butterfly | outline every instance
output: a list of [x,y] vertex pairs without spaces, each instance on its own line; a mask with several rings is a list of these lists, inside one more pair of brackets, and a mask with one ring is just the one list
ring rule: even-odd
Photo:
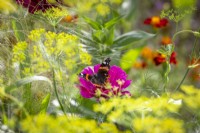
[[94,85],[97,87],[101,87],[105,85],[109,77],[109,76],[108,72],[110,68],[110,64],[109,64],[111,60],[112,59],[108,58],[103,61],[105,62],[102,62],[97,73],[92,75],[88,74],[86,74],[80,73],[79,76],[80,77],[84,78],[85,80],[89,81]]

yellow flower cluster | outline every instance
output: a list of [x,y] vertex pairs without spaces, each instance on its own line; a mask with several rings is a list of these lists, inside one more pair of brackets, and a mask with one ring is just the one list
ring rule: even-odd
[[41,35],[46,31],[43,29],[35,29],[37,30],[32,30],[28,36],[28,38],[32,41],[37,41],[41,39]]
[[13,60],[12,58],[13,62],[18,62],[22,63],[26,58],[26,52],[25,52],[27,49],[27,43],[25,42],[19,42],[14,46],[13,51]]
[[68,12],[66,9],[63,8],[53,7],[48,9],[44,12],[42,12],[42,14],[51,24],[55,26],[56,24],[60,22],[62,18],[70,14]]
[[4,13],[15,12],[17,8],[16,9],[16,4],[13,2],[15,1],[9,0],[4,1],[2,0],[0,6],[1,13],[2,11]]
[[184,104],[186,104],[186,106],[187,106],[196,113],[199,113],[200,109],[200,102],[194,102],[196,101],[200,101],[200,90],[196,88],[193,86],[187,86],[185,85],[181,87],[181,90],[185,93],[179,93],[175,95],[174,93],[173,98],[176,99],[182,99]]
[[105,16],[110,12],[110,9],[108,5],[101,3],[96,6],[96,10],[100,15]]
[[79,1],[78,3],[78,7],[77,7],[79,10],[79,12],[88,12],[92,10],[95,10],[99,15],[104,16],[109,14],[110,12],[110,5],[116,4],[114,5],[120,5],[122,2],[122,0],[100,0],[102,1],[94,0],[86,0],[84,1]]
[[[162,116],[170,112],[173,113],[173,112],[176,113],[180,107],[180,105],[177,105],[171,102],[169,102],[168,98],[164,97],[157,98],[153,98],[141,97],[137,99],[127,98],[122,99],[116,98],[117,99],[112,99],[109,101],[105,102],[100,105],[95,105],[94,108],[95,111],[105,114],[109,113],[114,107],[116,112],[116,109],[117,110],[121,110],[126,112],[139,112],[137,113],[145,112],[153,115]],[[115,112],[113,112],[109,115],[111,116]],[[119,115],[121,115],[120,113]]]
[[80,59],[83,64],[85,64],[90,65],[91,63],[92,58],[91,55],[86,52],[80,51]]
[[103,133],[107,133],[111,132],[115,133],[119,132],[115,126],[115,125],[107,123],[104,123],[98,124],[93,120],[89,120],[72,116],[67,116],[69,117],[63,116],[58,116],[57,118],[49,116],[50,115],[41,114],[34,117],[30,117],[26,118],[22,123],[21,121],[22,128],[23,130],[28,132],[31,133],[44,133],[42,132],[49,133],[71,133],[75,133],[75,132],[79,133],[86,132]]
[[[52,67],[58,68],[59,67],[63,67],[64,69],[71,70],[75,68],[79,62],[87,65],[91,64],[91,55],[88,54],[87,51],[83,50],[83,49],[79,41],[77,36],[65,33],[56,33],[49,31],[46,32],[44,29],[35,29],[37,30],[32,30],[28,36],[29,41],[30,45],[29,44],[28,46],[26,42],[19,42],[13,49],[13,62],[20,62],[20,63],[26,59],[26,55],[29,59],[30,60],[25,63],[30,65],[26,65],[26,68],[24,68],[22,73],[25,75],[30,75],[30,73],[40,73],[47,72]],[[25,53],[25,49],[26,51],[27,49],[26,54]],[[62,77],[62,75],[59,76]]]
[[[177,113],[178,113],[179,109],[182,106],[178,104],[174,104],[173,102],[169,102],[168,98],[164,96],[157,98],[153,98],[141,97],[136,99],[130,98],[118,99],[120,98],[110,99],[110,100],[94,106],[94,111],[103,113],[103,114],[107,115],[107,120],[111,122],[115,122],[120,123],[124,125],[130,126],[130,123],[134,123],[133,126],[135,128],[136,132],[151,132],[145,129],[151,128],[151,131],[158,132],[162,130],[162,128],[164,133],[169,131],[173,132],[178,131],[182,132],[184,130],[182,127],[182,121],[178,120],[179,119],[174,119],[170,117],[165,117],[170,114]],[[149,119],[155,120],[155,123],[149,123]],[[171,127],[170,122],[177,126],[178,129],[176,131],[175,125]],[[158,131],[154,130],[154,129],[155,124],[156,126],[155,128],[159,128]],[[144,119],[144,126],[139,126],[142,124]],[[147,122],[150,125],[146,127]]]
[[153,117],[151,116],[147,116],[149,117],[141,118],[137,118],[133,120],[133,125],[135,132],[140,133],[183,133],[185,132],[183,128],[183,121],[172,118],[163,118],[165,119]]

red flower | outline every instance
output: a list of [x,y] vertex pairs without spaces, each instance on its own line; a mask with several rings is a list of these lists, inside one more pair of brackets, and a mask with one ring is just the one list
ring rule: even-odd
[[168,20],[164,18],[162,20],[161,18],[157,16],[153,16],[153,17],[145,19],[144,22],[144,24],[149,25],[153,25],[151,26],[159,28],[166,27],[168,23]]
[[153,58],[153,60],[154,62],[156,66],[157,66],[165,62],[166,62],[166,60],[165,56],[159,53]]
[[171,63],[176,64],[177,64],[176,55],[176,54],[177,53],[173,52],[170,57],[170,64],[173,64]]
[[16,0],[16,2],[26,8],[28,8],[28,11],[31,13],[33,13],[39,10],[44,11],[47,9],[52,7],[56,5],[54,5],[47,2],[49,1],[45,0]]
[[[165,56],[159,53],[158,52],[156,56],[155,56],[153,60],[156,66],[157,66],[165,62],[166,62],[166,60]],[[177,62],[176,57],[176,53],[174,52],[173,52],[170,57],[170,64],[175,64],[176,66]]]

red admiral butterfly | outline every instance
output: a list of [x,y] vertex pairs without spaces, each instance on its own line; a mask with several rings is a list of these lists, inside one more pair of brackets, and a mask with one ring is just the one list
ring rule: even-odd
[[108,72],[110,68],[110,64],[109,64],[111,60],[112,59],[108,58],[103,62],[102,62],[98,71],[97,74],[92,75],[80,73],[79,76],[80,77],[81,77],[87,80],[88,81],[92,82],[94,86],[95,85],[97,87],[102,87],[107,81],[109,77]]

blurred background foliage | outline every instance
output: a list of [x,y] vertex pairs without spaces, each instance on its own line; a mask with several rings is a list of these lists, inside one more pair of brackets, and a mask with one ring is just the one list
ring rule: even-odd
[[[152,132],[159,133],[182,133],[186,132],[191,133],[196,133],[200,131],[200,89],[200,47],[199,43],[200,31],[200,0],[164,0],[166,1],[154,0],[143,1],[137,0],[23,0],[0,0],[0,132],[29,132],[33,133],[44,132],[124,132],[150,133]],[[117,65],[127,72],[128,78],[132,80],[132,84],[128,89],[132,95],[130,98],[122,98],[118,97],[110,99],[102,103],[93,99],[85,99],[80,95],[78,87],[79,83],[77,74],[81,72],[83,68],[101,63],[107,57],[111,58],[111,65]]]

